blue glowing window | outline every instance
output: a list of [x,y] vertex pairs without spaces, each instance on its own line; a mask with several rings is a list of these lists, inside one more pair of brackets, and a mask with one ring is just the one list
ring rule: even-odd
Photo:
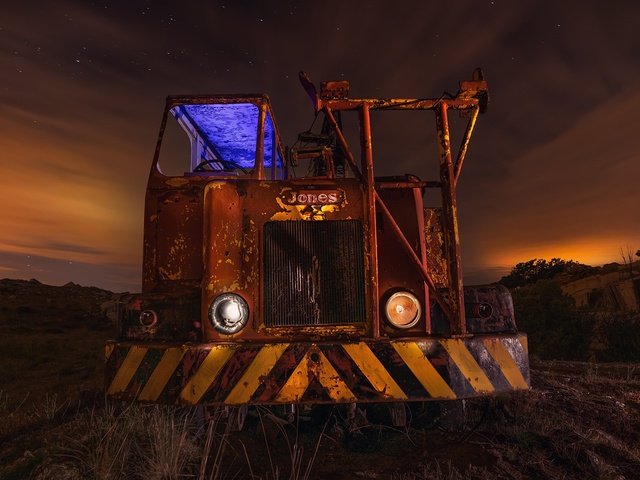
[[278,169],[282,168],[282,160],[277,145],[277,141],[273,124],[270,112],[267,111],[265,122],[264,153],[264,169],[271,168],[274,150],[276,155],[276,168]]
[[[255,104],[251,103],[201,104],[180,105],[173,108],[171,112],[192,140],[192,168],[196,167],[200,162],[207,160],[218,160],[210,164],[216,169],[231,169],[239,167],[248,170],[253,169],[255,162],[259,108]],[[271,114],[267,112],[265,124],[264,167],[270,169],[275,146],[276,156],[276,167],[281,169],[282,163],[275,141],[275,133]]]

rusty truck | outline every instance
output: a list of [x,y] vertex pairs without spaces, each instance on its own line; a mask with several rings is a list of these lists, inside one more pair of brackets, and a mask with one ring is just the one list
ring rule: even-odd
[[[517,331],[510,293],[499,285],[463,287],[456,190],[477,118],[487,109],[488,89],[480,69],[476,69],[471,80],[460,82],[457,93],[430,98],[351,98],[347,80],[322,82],[318,89],[303,72],[299,78],[311,101],[318,125],[300,134],[293,147],[283,146],[269,98],[264,94],[168,96],[147,187],[144,220],[142,293],[129,296],[119,309],[118,338],[105,344],[106,393],[109,397],[153,403],[226,406],[345,404],[426,402],[459,399],[530,388],[526,335]],[[414,175],[376,176],[371,118],[389,111],[418,111],[433,117],[437,147],[432,154],[440,176],[424,181]],[[170,174],[160,161],[171,124],[186,147],[183,166]],[[463,119],[458,149],[453,149],[449,117],[454,112]],[[349,135],[343,121],[349,111],[358,128]],[[295,165],[307,164],[304,175],[294,175]],[[435,207],[424,200],[436,198]]]

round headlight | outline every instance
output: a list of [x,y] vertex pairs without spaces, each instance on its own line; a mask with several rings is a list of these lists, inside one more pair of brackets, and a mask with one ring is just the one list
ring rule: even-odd
[[231,293],[227,293],[217,296],[209,307],[209,318],[214,328],[221,333],[226,334],[233,334],[238,332],[247,324],[249,316],[249,309],[247,303],[241,296]]
[[151,310],[145,310],[140,313],[139,318],[139,323],[144,327],[148,328],[154,326],[157,322],[157,315],[155,311]]
[[421,305],[417,298],[412,294],[405,291],[397,292],[390,296],[385,305],[385,313],[388,320],[395,328],[406,329],[413,327],[419,321],[421,312]]

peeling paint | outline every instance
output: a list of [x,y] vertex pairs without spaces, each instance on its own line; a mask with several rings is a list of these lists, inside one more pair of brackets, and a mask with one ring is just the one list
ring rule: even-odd
[[172,177],[168,179],[164,182],[169,186],[174,187],[181,187],[188,184],[189,180],[185,178],[179,177]]

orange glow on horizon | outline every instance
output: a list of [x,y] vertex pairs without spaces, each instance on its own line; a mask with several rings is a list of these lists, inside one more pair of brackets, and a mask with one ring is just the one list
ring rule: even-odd
[[581,238],[573,240],[568,240],[539,245],[525,245],[500,252],[488,257],[485,264],[489,266],[503,265],[510,266],[536,258],[543,259],[560,258],[564,260],[573,260],[577,262],[593,266],[597,266],[613,262],[622,263],[621,248],[626,252],[627,246],[635,253],[633,240],[622,238]]

